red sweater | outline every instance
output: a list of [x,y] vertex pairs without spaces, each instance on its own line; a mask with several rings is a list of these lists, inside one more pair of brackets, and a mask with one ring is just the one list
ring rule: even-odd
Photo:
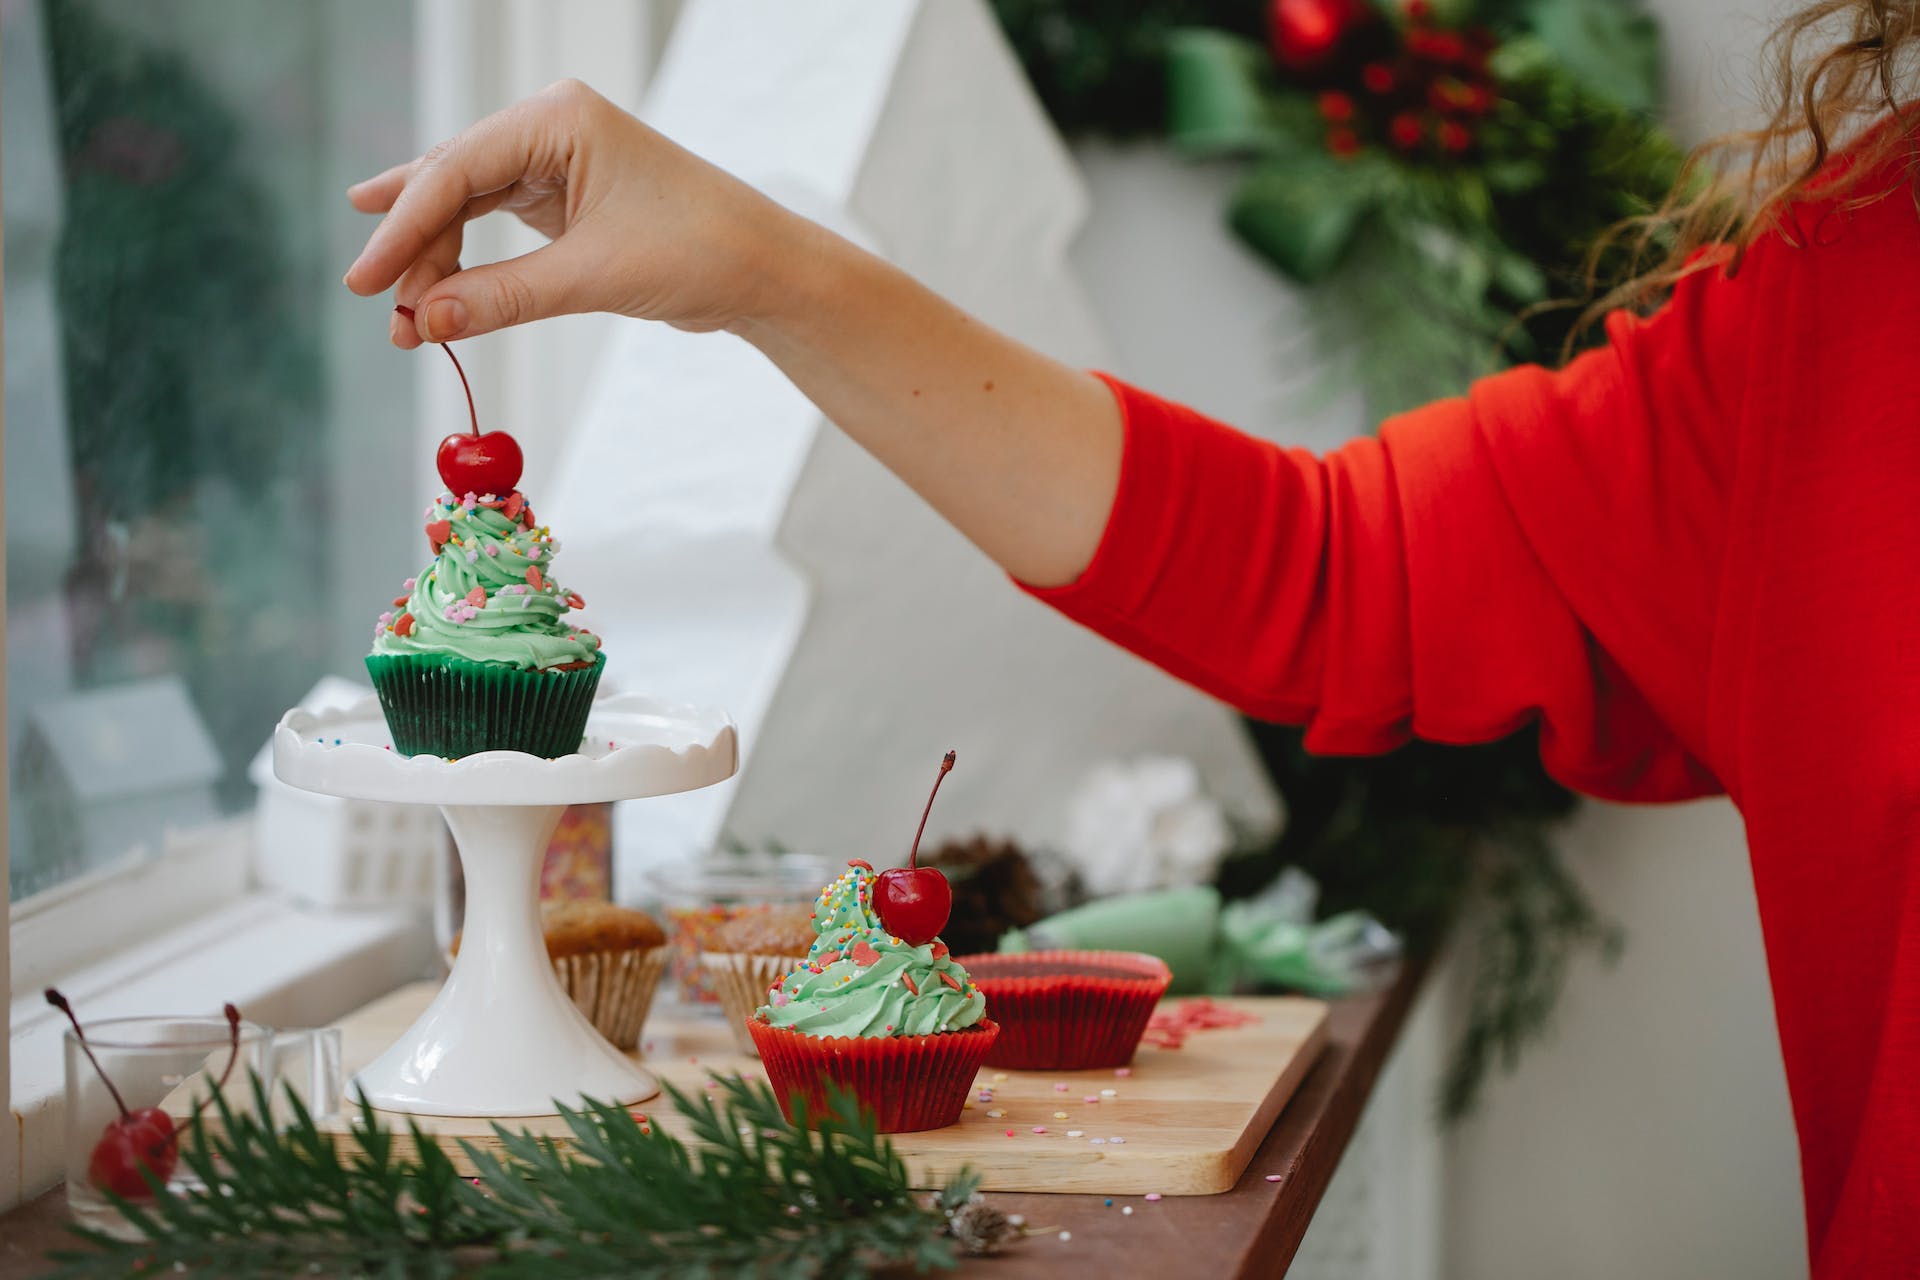
[[1694,275],[1652,319],[1612,318],[1608,344],[1555,373],[1524,367],[1479,382],[1468,395],[1399,417],[1323,459],[1273,446],[1116,382],[1127,435],[1119,492],[1098,554],[1077,583],[1034,593],[1095,630],[1254,716],[1306,725],[1309,748],[1328,753],[1381,752],[1413,735],[1450,744],[1487,741],[1537,719],[1547,768],[1566,784],[1607,799],[1662,802],[1726,791],[1744,815],[1802,1161],[1808,1238],[1816,1277],[1920,1275],[1920,591],[1920,400],[1908,379],[1920,354],[1920,220],[1905,190],[1853,213],[1802,208],[1800,244],[1776,235],[1755,246],[1739,273]]

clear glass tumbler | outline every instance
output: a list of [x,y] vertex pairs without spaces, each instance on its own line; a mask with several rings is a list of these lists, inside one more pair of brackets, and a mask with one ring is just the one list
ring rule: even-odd
[[141,1017],[104,1020],[89,1024],[84,1045],[71,1029],[65,1034],[65,1149],[69,1206],[76,1221],[126,1239],[139,1236],[104,1192],[110,1190],[136,1205],[154,1197],[140,1170],[149,1169],[172,1191],[187,1189],[194,1181],[178,1154],[191,1115],[217,1117],[216,1092],[236,1115],[257,1114],[252,1079],[257,1075],[269,1088],[275,1125],[290,1121],[286,1095],[289,1088],[318,1120],[340,1115],[344,1089],[338,1028],[281,1031],[242,1021],[236,1045],[225,1019],[202,1017]]

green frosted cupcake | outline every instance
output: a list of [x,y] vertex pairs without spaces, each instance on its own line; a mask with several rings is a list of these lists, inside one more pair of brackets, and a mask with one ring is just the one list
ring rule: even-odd
[[487,750],[514,750],[549,758],[577,751],[604,663],[599,637],[567,620],[585,601],[549,577],[558,545],[516,490],[505,496],[443,493],[427,511],[425,532],[436,557],[379,618],[367,666],[399,753],[462,757]]
[[873,1115],[880,1132],[899,1133],[942,1127],[959,1121],[969,1088],[999,1034],[997,1025],[986,1017],[986,998],[937,937],[919,945],[890,932],[874,910],[872,867],[854,859],[848,871],[825,888],[814,906],[813,927],[817,935],[804,961],[767,989],[767,1000],[745,1024],[784,1111],[793,1120],[795,1099],[803,1100],[810,1118],[826,1114],[834,1088],[851,1092]]

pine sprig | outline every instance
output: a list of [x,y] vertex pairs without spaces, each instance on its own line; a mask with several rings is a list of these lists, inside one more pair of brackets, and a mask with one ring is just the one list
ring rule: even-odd
[[256,1078],[250,1109],[237,1109],[219,1097],[215,1119],[191,1124],[180,1159],[202,1186],[140,1203],[115,1202],[144,1238],[130,1243],[75,1225],[90,1249],[56,1254],[55,1280],[92,1280],[180,1268],[228,1277],[308,1275],[418,1277],[806,1277],[863,1273],[874,1268],[946,1269],[955,1263],[946,1214],[970,1196],[978,1180],[964,1170],[930,1203],[912,1190],[906,1164],[851,1095],[838,1095],[816,1125],[789,1124],[766,1085],[722,1078],[707,1097],[689,1097],[667,1086],[671,1101],[690,1121],[691,1144],[641,1123],[622,1106],[589,1102],[582,1110],[561,1110],[572,1144],[495,1125],[498,1152],[462,1143],[479,1177],[463,1178],[447,1155],[410,1121],[411,1155],[363,1098],[347,1144],[320,1130],[307,1110],[289,1094],[287,1125],[280,1129],[268,1118],[270,1097]]

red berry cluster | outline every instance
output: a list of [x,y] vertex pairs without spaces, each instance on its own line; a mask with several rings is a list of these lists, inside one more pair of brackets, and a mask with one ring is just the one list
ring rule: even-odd
[[1469,152],[1477,140],[1477,126],[1497,106],[1498,94],[1487,64],[1495,39],[1486,28],[1454,30],[1436,27],[1430,0],[1408,0],[1398,48],[1389,56],[1367,62],[1358,69],[1359,92],[1330,89],[1319,94],[1318,108],[1327,125],[1326,145],[1335,156],[1353,156],[1363,145],[1362,128],[1379,136],[1396,151],[1409,155],[1423,153],[1456,156]]

